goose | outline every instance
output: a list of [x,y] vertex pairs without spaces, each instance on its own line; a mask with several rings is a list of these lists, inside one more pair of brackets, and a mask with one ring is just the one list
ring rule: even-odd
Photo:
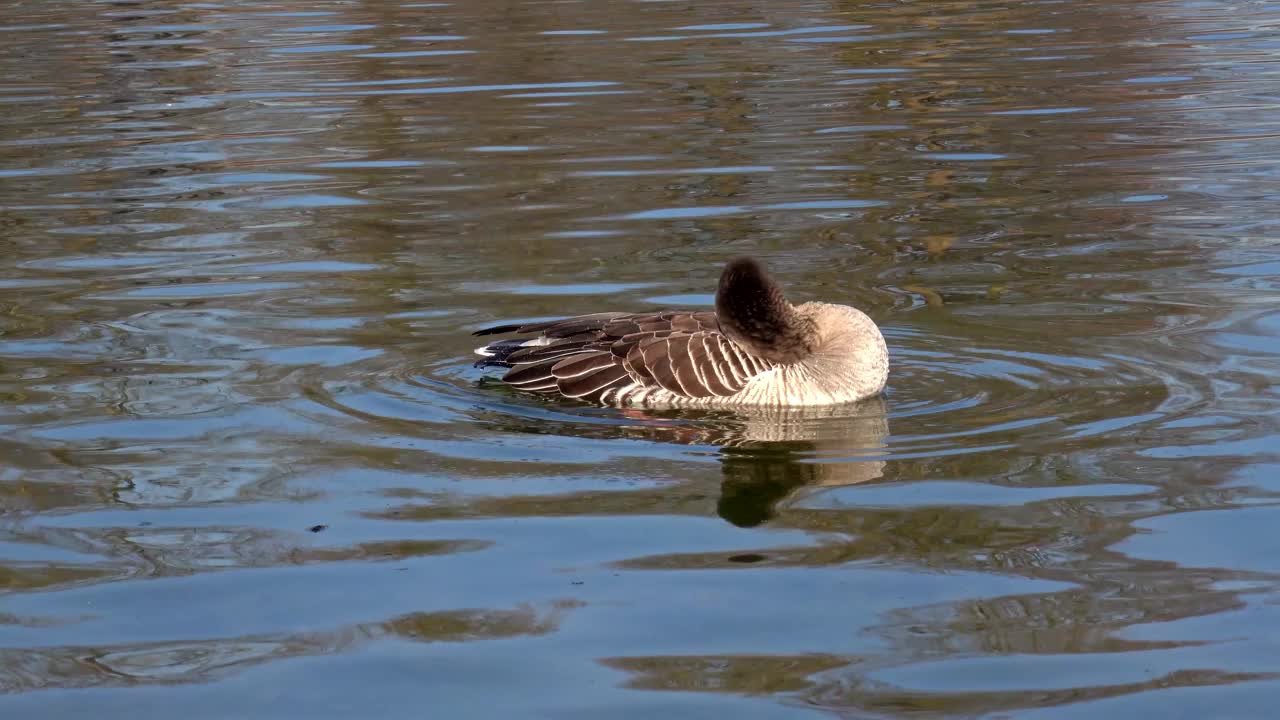
[[720,277],[713,310],[673,310],[645,313],[601,312],[545,322],[501,325],[475,331],[476,336],[511,333],[535,336],[493,341],[474,352],[484,357],[475,365],[509,368],[501,380],[517,390],[620,407],[673,408],[696,407],[817,407],[851,403],[881,394],[887,380],[889,367],[886,343],[877,325],[859,309],[816,301],[793,306],[760,262],[747,256],[729,260]]

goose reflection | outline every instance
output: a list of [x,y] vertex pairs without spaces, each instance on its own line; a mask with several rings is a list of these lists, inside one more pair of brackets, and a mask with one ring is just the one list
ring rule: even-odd
[[[691,447],[691,455],[717,457],[722,474],[716,512],[729,523],[742,527],[754,527],[774,518],[779,507],[832,487],[855,485],[876,480],[885,474],[889,428],[886,400],[878,396],[855,403],[821,407],[795,407],[699,409],[666,409],[579,407],[563,404],[531,405],[521,397],[514,402],[480,404],[471,411],[472,418],[501,433],[596,440],[629,440]],[[646,497],[644,507],[668,507],[673,512],[687,512],[684,500],[674,501],[666,489],[636,491]],[[594,493],[587,502],[582,511],[598,511],[602,500]],[[486,508],[483,512],[507,513],[510,509]],[[557,512],[565,512],[564,499],[560,499]],[[625,512],[622,506],[610,505],[616,512]],[[412,513],[416,517],[434,516],[429,513]],[[472,510],[478,512],[476,500],[471,500]]]
[[737,409],[733,411],[695,417],[688,412],[659,415],[642,411],[624,411],[626,416],[642,423],[627,434],[640,434],[651,440],[720,446],[719,457],[723,477],[716,511],[722,518],[739,527],[754,527],[774,518],[780,504],[794,501],[824,488],[860,484],[881,478],[885,469],[886,440],[889,434],[886,402],[878,396],[852,405],[818,408]]
[[882,398],[873,398],[855,405],[822,410],[810,409],[753,414],[745,418],[740,437],[722,445],[720,461],[723,475],[717,511],[724,520],[741,527],[757,526],[773,518],[780,503],[796,500],[821,488],[860,484],[881,478],[885,469],[886,439],[889,433],[886,404]]

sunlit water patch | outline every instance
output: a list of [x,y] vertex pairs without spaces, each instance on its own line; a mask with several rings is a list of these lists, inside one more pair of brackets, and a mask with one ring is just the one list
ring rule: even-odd
[[[54,1],[13,5],[0,29],[0,511],[0,712],[7,717],[275,717],[278,698],[305,717],[556,716],[1051,718],[1152,715],[1268,717],[1275,691],[1274,566],[1277,341],[1275,208],[1274,5],[1164,2],[848,4],[607,2],[503,5],[481,2],[127,5]],[[472,364],[473,330],[497,323],[615,310],[710,306],[720,266],[739,253],[762,256],[794,297],[863,307],[885,328],[894,367],[883,398],[824,409],[677,411],[600,407],[518,394]]]

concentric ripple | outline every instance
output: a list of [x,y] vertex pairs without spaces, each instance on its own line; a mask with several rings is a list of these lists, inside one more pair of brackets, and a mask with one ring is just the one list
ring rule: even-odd
[[890,444],[895,457],[965,453],[1018,447],[1044,453],[1082,448],[1084,443],[1099,445],[1128,442],[1147,424],[1181,415],[1200,405],[1208,394],[1207,382],[1193,373],[1146,358],[1106,351],[1095,338],[1093,355],[1032,352],[1013,346],[974,346],[963,338],[889,327],[887,334],[896,362],[888,394],[892,432]]
[[[355,378],[312,383],[307,397],[373,427],[432,438],[441,443],[457,434],[458,442],[507,445],[513,436],[541,436],[546,445],[592,439],[645,441],[644,455],[654,452],[653,444],[673,446],[667,452],[703,454],[725,447],[788,444],[805,456],[825,460],[899,459],[964,454],[1019,448],[1028,452],[1047,453],[1128,442],[1150,424],[1173,420],[1200,406],[1209,392],[1207,381],[1190,370],[1131,354],[1112,352],[1096,342],[1093,356],[1035,352],[1012,346],[974,346],[963,338],[892,323],[884,328],[893,359],[891,378],[884,397],[854,405],[829,408],[666,410],[602,407],[523,394],[502,385],[493,372],[473,369],[469,358],[445,358],[426,366],[405,365]],[[476,424],[489,428],[489,435],[473,433]]]
[[[0,346],[0,717],[263,717],[267,692],[309,719],[443,715],[517,717],[989,717],[1274,716],[1280,643],[1264,629],[1280,619],[1275,546],[1280,362],[1275,168],[1280,167],[1275,4],[1166,1],[840,3],[672,2],[143,3],[8,2],[0,30]],[[894,364],[887,393],[870,403],[824,409],[659,411],[597,407],[518,394],[471,364],[469,331],[493,323],[614,310],[709,306],[722,262],[741,253],[761,257],[795,298],[864,307],[885,329]]]

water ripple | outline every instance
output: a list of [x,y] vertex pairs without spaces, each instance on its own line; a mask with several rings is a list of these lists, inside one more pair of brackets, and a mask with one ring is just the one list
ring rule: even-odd
[[[425,695],[439,714],[514,716],[632,716],[1069,717],[1168,715],[1269,717],[1275,674],[1275,562],[1277,395],[1276,160],[1274,3],[1168,2],[696,3],[607,0],[588,3],[88,3],[54,0],[7,5],[0,34],[0,475],[0,713],[7,717],[261,717],[265,686],[305,717],[420,716]],[[794,297],[864,307],[886,330],[894,365],[885,397],[845,408],[650,412],[553,401],[514,392],[471,364],[472,330],[502,321],[709,304],[725,258],[761,255]]]

